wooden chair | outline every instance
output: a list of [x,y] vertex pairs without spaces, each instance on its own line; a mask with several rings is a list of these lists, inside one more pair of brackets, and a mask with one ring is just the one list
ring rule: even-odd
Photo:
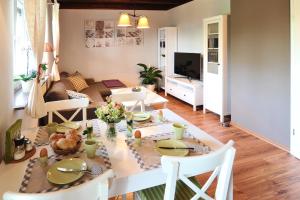
[[125,105],[126,111],[127,109],[130,113],[131,112],[140,104],[141,110],[141,112],[144,112],[145,110],[145,100],[147,95],[146,91],[142,90],[141,92],[123,93],[116,94],[112,94],[111,97],[112,101],[123,103],[126,102],[135,102],[135,104],[129,108],[126,107],[126,103]]
[[25,200],[23,199],[30,200],[73,200],[77,199],[100,200],[107,200],[108,198],[109,178],[113,178],[114,174],[112,170],[110,170],[112,169],[108,170],[103,174],[92,180],[77,186],[72,187],[68,189],[65,189],[54,192],[44,193],[38,193],[34,194],[30,193],[26,194],[27,193],[20,193],[6,192],[3,196],[3,200]]
[[[80,99],[71,99],[67,100],[55,101],[45,103],[45,106],[48,113],[48,123],[52,123],[53,121],[53,114],[57,115],[60,119],[64,121],[64,122],[71,121],[75,118],[78,113],[82,110],[82,118],[84,123],[87,119],[87,108],[89,104],[89,99],[87,98],[82,98]],[[72,116],[68,119],[67,119],[59,113],[59,111],[66,110],[68,109],[77,109]]]
[[[219,200],[232,199],[233,197],[232,191],[233,189],[232,168],[236,150],[232,147],[235,142],[230,141],[220,149],[207,155],[188,157],[181,157],[163,156],[161,160],[163,170],[167,175],[166,185],[159,186],[143,190],[136,193],[136,197],[139,199],[146,200],[155,198],[157,200],[175,200],[188,199],[195,200],[199,199],[212,200]],[[211,176],[203,186],[200,186],[194,178],[188,178],[198,175],[203,174],[208,172],[212,172]],[[210,197],[206,192],[216,177],[218,177],[218,180],[214,198]]]

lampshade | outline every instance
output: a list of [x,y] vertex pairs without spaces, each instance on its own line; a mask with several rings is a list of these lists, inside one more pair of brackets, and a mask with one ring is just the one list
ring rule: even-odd
[[148,20],[146,16],[140,16],[138,22],[137,28],[140,29],[146,29],[150,28],[149,25]]
[[47,53],[53,52],[53,48],[51,44],[47,42],[44,44],[44,52],[49,52]]
[[130,20],[130,16],[126,13],[122,13],[119,18],[119,21],[117,26],[120,27],[127,27],[131,26]]

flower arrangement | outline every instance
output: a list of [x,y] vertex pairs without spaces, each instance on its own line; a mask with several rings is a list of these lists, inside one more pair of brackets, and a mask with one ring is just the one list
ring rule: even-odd
[[107,104],[100,107],[95,111],[97,117],[107,123],[117,123],[121,121],[121,120],[125,118],[125,110],[124,106],[120,103],[114,102],[110,100],[112,99],[108,99],[107,102]]

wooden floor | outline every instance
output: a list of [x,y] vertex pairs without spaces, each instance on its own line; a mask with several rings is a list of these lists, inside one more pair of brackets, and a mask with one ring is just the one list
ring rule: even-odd
[[[200,128],[206,132],[224,143],[230,140],[234,140],[237,151],[234,166],[234,199],[239,200],[275,200],[280,199],[284,200],[288,199],[295,200],[300,200],[300,161],[290,155],[286,152],[247,133],[233,126],[226,128],[219,125],[219,118],[215,114],[209,113],[204,115],[200,109],[196,112],[192,112],[192,107],[170,96],[166,97],[169,101],[167,107],[171,110]],[[208,176],[199,177],[201,183]],[[211,193],[213,188],[208,192]]]

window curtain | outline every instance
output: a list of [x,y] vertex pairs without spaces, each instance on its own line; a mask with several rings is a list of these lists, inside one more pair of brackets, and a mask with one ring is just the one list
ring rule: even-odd
[[59,71],[58,71],[59,53],[59,43],[60,39],[59,20],[59,5],[58,3],[54,3],[52,10],[52,32],[53,38],[54,56],[55,60],[54,60],[51,73],[51,77],[53,81],[59,81],[60,79]]
[[44,48],[45,36],[45,30],[47,6],[47,0],[24,0],[25,17],[26,21],[27,29],[34,57],[35,64],[37,68],[37,76],[29,94],[28,103],[26,109],[27,114],[34,118],[38,118],[42,117],[46,115],[45,104],[43,97],[41,85],[39,81],[40,71],[41,68],[40,65],[42,61]]

